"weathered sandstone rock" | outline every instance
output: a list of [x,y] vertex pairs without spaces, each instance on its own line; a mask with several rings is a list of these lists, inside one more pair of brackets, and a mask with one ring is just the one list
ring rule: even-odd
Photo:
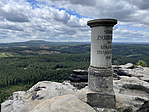
[[149,68],[145,67],[138,67],[133,69],[128,67],[121,67],[121,70],[127,71],[127,73],[132,75],[131,77],[127,76],[119,76],[121,80],[114,80],[113,83],[114,90],[116,97],[116,109],[109,109],[92,107],[86,103],[87,101],[87,94],[89,90],[87,86],[84,88],[80,90],[77,89],[68,82],[61,83],[46,81],[39,82],[27,91],[22,91],[14,92],[12,96],[9,97],[6,101],[1,104],[1,112],[43,112],[41,111],[48,112],[100,112],[148,112],[149,110],[149,81],[148,83],[149,77],[149,71],[148,73]]
[[66,95],[54,97],[48,100],[46,100],[42,102],[36,106],[35,106],[31,112],[96,112],[93,108],[79,99],[78,98],[78,97],[72,94],[68,94],[70,95]]

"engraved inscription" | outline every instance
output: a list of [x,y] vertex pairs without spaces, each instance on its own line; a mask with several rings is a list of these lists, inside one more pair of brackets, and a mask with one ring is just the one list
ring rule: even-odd
[[[104,34],[106,35],[98,35],[97,41],[98,40],[111,40],[112,38],[112,30],[104,30]],[[108,35],[109,34],[111,35]]]
[[106,59],[111,59],[111,56],[106,56]]
[[97,40],[111,40],[112,38],[112,36],[110,35],[98,35]]
[[104,30],[104,34],[112,34],[112,30]]
[[[97,40],[103,40],[107,41],[107,44],[100,45],[100,50],[97,50],[97,54],[102,55],[102,54],[106,54],[109,55],[107,54],[112,54],[112,44],[111,46],[112,43],[111,39],[112,41],[112,30],[104,30],[103,33],[104,31],[104,35],[98,35]],[[111,59],[111,55],[110,56],[106,56],[105,58],[106,60]],[[108,50],[108,51],[107,52],[107,50]]]
[[106,43],[110,44],[113,42],[110,41]]
[[112,50],[109,51],[97,50],[97,54],[112,54]]
[[105,45],[101,45],[101,49],[112,49],[112,45],[107,45],[103,44]]

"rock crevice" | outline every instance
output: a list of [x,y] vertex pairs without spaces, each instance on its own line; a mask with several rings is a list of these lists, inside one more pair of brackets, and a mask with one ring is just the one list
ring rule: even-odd
[[[149,68],[145,67],[138,67],[134,68],[133,69],[132,64],[125,64],[127,65],[112,66],[118,71],[119,69],[126,73],[119,75],[120,74],[116,74],[116,77],[114,77],[113,82],[113,87],[116,97],[116,108],[114,109],[101,108],[91,107],[91,106],[87,104],[87,94],[90,90],[88,89],[87,85],[81,89],[78,89],[72,85],[69,81],[66,81],[62,83],[53,82],[49,81],[45,81],[39,82],[27,91],[22,91],[14,92],[12,96],[9,97],[6,101],[1,104],[1,112],[127,112],[148,112],[149,110],[149,83],[145,80],[149,80]],[[87,72],[84,74],[83,75],[87,75]],[[82,82],[76,82],[84,84]],[[127,72],[127,74],[131,74],[130,75],[126,75]]]

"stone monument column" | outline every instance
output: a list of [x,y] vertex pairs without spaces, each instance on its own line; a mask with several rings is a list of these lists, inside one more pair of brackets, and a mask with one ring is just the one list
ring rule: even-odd
[[88,84],[89,90],[91,90],[87,95],[87,101],[91,106],[103,108],[115,108],[116,104],[115,97],[113,89],[113,70],[111,65],[112,61],[112,39],[113,27],[116,23],[117,25],[117,20],[113,19],[94,19],[96,20],[91,20],[87,22],[87,26],[88,24],[91,28],[91,54],[90,65],[88,69]]

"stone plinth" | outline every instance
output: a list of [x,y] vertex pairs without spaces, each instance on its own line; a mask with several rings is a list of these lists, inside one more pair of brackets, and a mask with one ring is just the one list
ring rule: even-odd
[[115,108],[116,103],[115,100],[115,96],[113,90],[113,70],[111,66],[112,60],[112,39],[113,27],[116,23],[117,25],[117,20],[113,19],[98,19],[94,20],[88,21],[87,26],[88,24],[91,28],[91,57],[90,66],[88,70],[88,85],[89,89],[93,92],[88,93],[87,96],[87,102],[92,106],[104,108]]
[[113,69],[111,68],[95,68],[91,66],[88,68],[89,73],[87,74],[89,74],[88,81],[88,85],[90,90],[94,91],[107,93],[110,92],[110,93],[113,92]]
[[115,94],[110,93],[110,94],[105,93],[91,92],[87,94],[87,103],[92,106],[94,107],[105,108],[114,108],[112,109],[116,108],[116,101]]

